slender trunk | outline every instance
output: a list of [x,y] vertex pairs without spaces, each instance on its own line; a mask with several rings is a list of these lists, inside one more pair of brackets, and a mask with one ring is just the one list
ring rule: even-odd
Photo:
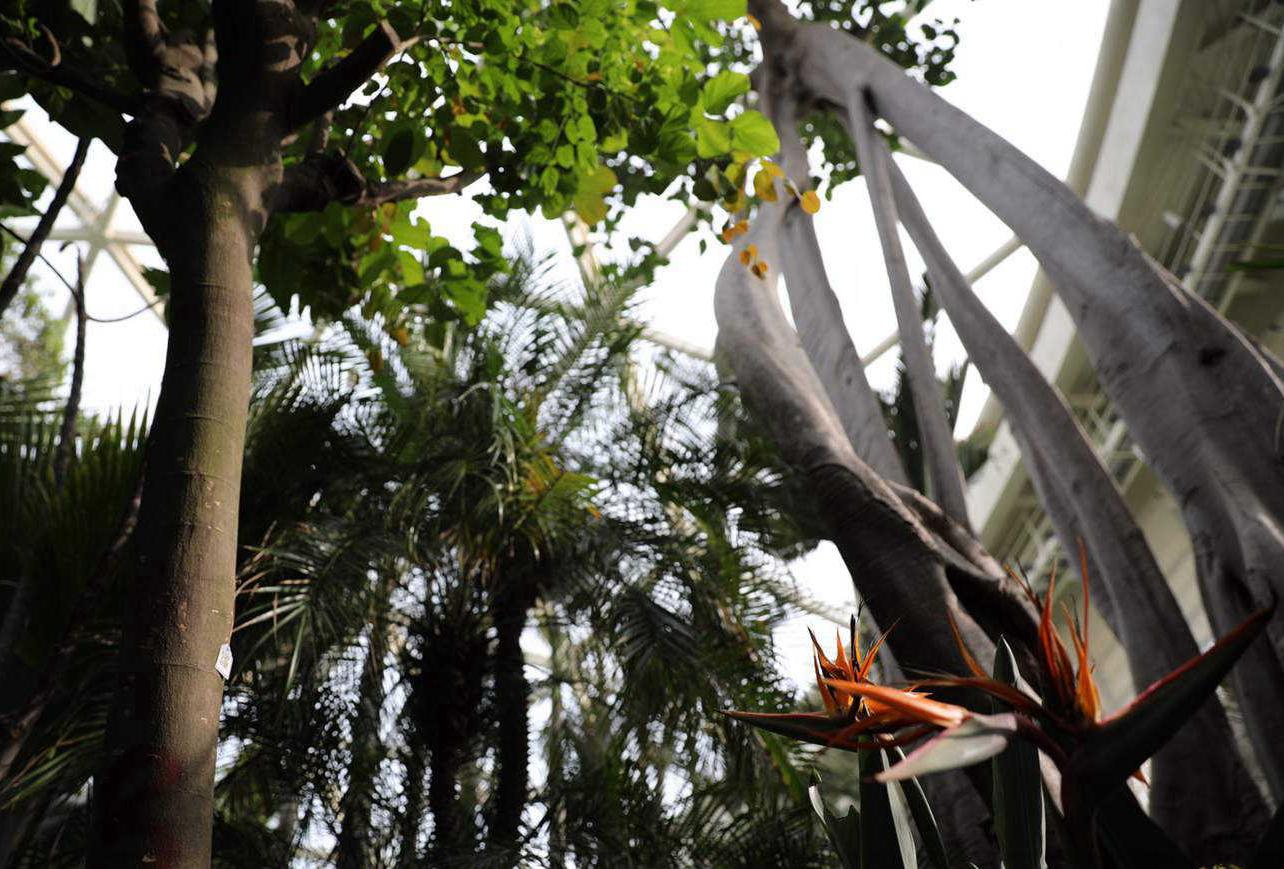
[[431,753],[428,804],[433,820],[431,854],[435,862],[444,862],[461,857],[469,838],[464,820],[460,815],[458,789],[460,772],[462,764],[462,753],[456,745],[442,744],[434,747]]
[[489,831],[490,847],[496,850],[496,858],[505,865],[516,865],[520,855],[521,819],[527,802],[529,786],[529,729],[528,712],[530,689],[524,673],[525,662],[520,643],[521,635],[526,623],[526,608],[520,594],[501,592],[494,608],[494,620],[497,636],[494,660],[495,698],[498,721],[498,756],[494,805]]
[[422,865],[418,847],[419,834],[423,824],[425,791],[424,784],[425,773],[424,756],[421,751],[411,749],[406,760],[406,771],[404,787],[405,800],[399,824],[399,844],[397,864],[398,869],[408,869]]
[[[353,723],[347,788],[340,803],[342,823],[336,842],[336,864],[339,869],[358,869],[372,864],[373,835],[371,813],[376,777],[386,751],[380,735],[381,715],[385,699],[384,682],[389,634],[386,615],[389,602],[385,593],[375,604],[378,609],[368,631],[368,647],[358,691],[358,705]],[[390,580],[384,580],[386,592],[390,592],[393,584]],[[388,570],[388,576],[395,579],[395,571]]]
[[180,172],[166,257],[171,267],[170,332],[166,364],[148,452],[148,470],[138,528],[139,564],[127,614],[121,664],[122,682],[108,732],[106,763],[94,786],[95,845],[90,852],[90,865],[117,865],[155,859],[173,866],[209,865],[215,754],[224,676],[216,667],[232,628],[240,474],[249,398],[253,323],[251,260],[262,218],[257,206],[265,190],[261,169],[203,159],[201,150]]
[[[780,259],[791,311],[803,349],[837,412],[842,427],[857,455],[885,479],[899,483],[909,482],[890,437],[877,396],[869,385],[860,358],[846,326],[839,301],[827,278],[812,216],[787,199],[764,207],[781,212]],[[786,96],[772,95],[770,113],[782,139],[781,160],[785,172],[801,190],[807,188],[810,168],[798,133],[793,101]]]
[[[1067,555],[1075,552],[1082,538],[1092,562],[1090,577],[1097,606],[1125,648],[1134,683],[1141,690],[1200,652],[1179,605],[1116,486],[1064,402],[989,310],[979,301],[933,231],[927,217],[905,179],[893,165],[892,175],[902,220],[928,266],[934,290],[982,377],[1004,404],[1038,494],[1058,530]],[[1151,813],[1197,858],[1206,863],[1234,858],[1246,861],[1266,818],[1266,809],[1237,751],[1224,710],[1212,699],[1155,756],[1151,792]],[[1207,782],[1208,799],[1188,800],[1190,777]]]
[[76,342],[73,357],[69,394],[64,409],[54,467],[55,483],[61,487],[74,452],[74,444],[83,384],[87,316],[85,298],[84,266],[82,261],[78,266],[77,291],[72,295],[76,319]]
[[[811,98],[845,107],[867,93],[877,114],[953,175],[1023,239],[1059,289],[1104,389],[1120,410],[1149,461],[1180,503],[1194,547],[1204,603],[1216,632],[1228,631],[1251,611],[1284,593],[1284,463],[1278,436],[1284,385],[1250,343],[1204,302],[1170,280],[1115,226],[1095,216],[1068,188],[1005,141],[906,75],[872,48],[828,26],[799,24],[778,0],[753,0],[750,8],[763,25],[763,39],[776,41],[778,62],[790,65]],[[1275,735],[1284,731],[1284,609],[1279,609],[1267,629],[1269,643],[1254,643],[1230,674],[1258,757],[1276,795],[1284,793],[1284,743]]]
[[92,139],[87,137],[79,139],[71,161],[68,165],[49,205],[28,239],[24,248],[0,286],[0,315],[4,312],[16,296],[37,256],[43,243],[48,237],[61,211],[74,188],[86,158]]
[[965,528],[970,528],[963,485],[963,477],[933,360],[923,332],[920,306],[915,298],[907,265],[898,233],[897,216],[886,149],[873,125],[873,118],[863,99],[853,98],[848,107],[848,122],[853,131],[882,249],[897,321],[901,347],[919,430],[931,496],[952,520]]

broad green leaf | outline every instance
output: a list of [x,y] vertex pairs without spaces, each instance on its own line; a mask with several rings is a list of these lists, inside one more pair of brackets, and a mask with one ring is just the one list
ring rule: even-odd
[[765,157],[776,153],[780,147],[780,142],[772,124],[766,117],[756,110],[747,110],[730,122],[731,148],[744,151],[755,157]]
[[[1015,739],[992,760],[993,806],[995,832],[1006,869],[1042,869],[1045,865],[1045,822],[1042,779],[1037,749],[1024,739]],[[992,675],[998,681],[1015,686],[1018,682],[1015,658],[1005,639],[1000,637],[996,649]],[[1006,704],[991,698],[991,708],[996,713],[1008,711]]]
[[721,156],[731,150],[732,142],[732,126],[724,122],[700,117],[696,121],[696,147],[698,156],[705,159]]
[[617,185],[616,175],[609,167],[599,166],[593,171],[580,176],[577,190],[573,200],[573,206],[578,215],[588,224],[595,224],[607,217],[608,207],[604,197]]
[[732,20],[743,17],[747,10],[747,0],[692,0],[686,8],[686,12],[693,19],[698,21],[721,20]]
[[1161,866],[1167,869],[1196,869],[1196,864],[1146,813],[1126,785],[1120,785],[1116,790],[1098,802],[1095,808],[1097,834],[1102,852],[1109,858],[1108,864],[1123,869],[1148,869]]
[[960,724],[942,731],[909,754],[903,761],[879,775],[881,781],[894,781],[967,766],[990,758],[1004,749],[1016,731],[1016,719],[1012,713],[994,715],[972,715]]
[[711,114],[721,114],[738,97],[748,92],[750,85],[749,77],[742,73],[724,70],[705,83],[701,93],[705,111]]
[[416,161],[423,148],[423,134],[410,125],[403,124],[394,127],[384,141],[382,155],[386,174],[390,177],[400,176]]

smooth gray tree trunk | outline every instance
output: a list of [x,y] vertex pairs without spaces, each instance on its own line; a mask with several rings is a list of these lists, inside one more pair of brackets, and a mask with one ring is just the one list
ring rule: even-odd
[[[1261,354],[1204,302],[1171,281],[1115,226],[1095,216],[1068,188],[1004,140],[915,81],[872,48],[829,26],[798,23],[778,0],[753,0],[750,8],[760,21],[772,64],[788,66],[812,100],[848,108],[868,96],[875,113],[953,175],[1023,239],[1058,288],[1104,388],[1119,409],[1149,461],[1181,506],[1194,547],[1204,603],[1216,632],[1223,633],[1284,592],[1284,450],[1279,421],[1284,412],[1284,385]],[[1277,796],[1284,789],[1284,646],[1284,612],[1279,610],[1267,629],[1268,641],[1251,645],[1231,675],[1258,758]]]
[[[1177,602],[1124,500],[1067,406],[1029,358],[975,294],[935,234],[922,207],[898,169],[891,164],[891,174],[903,224],[927,264],[933,290],[982,377],[1004,405],[1038,495],[1058,531],[1065,553],[1073,561],[1081,539],[1091,560],[1090,580],[1096,606],[1124,646],[1135,685],[1140,689],[1161,678],[1200,652]],[[1150,813],[1202,863],[1231,859],[1246,862],[1267,819],[1266,808],[1238,754],[1224,708],[1213,698],[1155,755],[1151,777]],[[1189,799],[1190,780],[1205,782],[1206,799]],[[887,165],[893,162],[884,145],[876,158]]]

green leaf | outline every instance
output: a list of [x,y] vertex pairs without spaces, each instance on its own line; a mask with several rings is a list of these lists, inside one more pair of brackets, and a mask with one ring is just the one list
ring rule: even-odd
[[[1009,869],[1042,869],[1045,865],[1045,821],[1042,778],[1037,749],[1025,740],[1015,739],[993,759],[993,811],[995,831],[1005,867]],[[1018,685],[1016,662],[1010,647],[1001,636],[996,648],[992,673],[995,680],[1014,686]],[[1007,705],[991,698],[991,708],[997,713],[1007,711]]]
[[1273,605],[1254,614],[1220,640],[1204,654],[1192,659],[1168,676],[1151,685],[1125,709],[1094,730],[1072,753],[1066,773],[1075,778],[1078,787],[1088,800],[1110,793],[1123,783],[1199,709],[1247,648],[1262,632],[1274,611]]
[[1160,866],[1170,869],[1196,869],[1196,864],[1146,813],[1126,785],[1121,785],[1096,805],[1096,829],[1102,852],[1109,857],[1108,864],[1123,869],[1147,869]]
[[726,154],[730,151],[732,142],[731,127],[726,123],[701,117],[696,120],[696,149],[699,157],[708,159]]
[[847,816],[839,817],[831,812],[822,795],[818,782],[810,787],[808,793],[813,809],[820,818],[823,827],[830,842],[837,854],[840,864],[846,869],[860,869],[860,825],[859,814],[854,807],[849,808]]
[[[946,849],[932,810],[921,785],[917,779],[912,778],[895,783],[901,789],[930,865],[936,869],[950,869]],[[893,762],[903,761],[905,756],[900,748],[892,748],[889,752],[889,759]]]
[[744,151],[755,157],[770,156],[779,150],[780,142],[772,124],[766,117],[756,110],[747,110],[731,121],[730,128],[732,149]]
[[168,270],[149,267],[143,270],[144,276],[155,292],[158,297],[163,297],[167,296],[170,290],[171,279]]
[[906,828],[904,836],[895,819],[889,792],[889,786],[876,780],[875,776],[883,772],[886,766],[883,751],[859,752],[861,777],[860,794],[860,832],[859,837],[861,869],[918,869],[912,840]]
[[417,159],[423,148],[422,133],[411,125],[404,124],[395,126],[384,140],[383,151],[384,172],[390,177],[402,175]]
[[572,201],[573,207],[578,215],[587,223],[591,225],[595,224],[607,217],[608,207],[604,197],[617,185],[617,176],[609,167],[599,166],[593,171],[580,176],[577,190]]
[[1004,749],[1016,731],[1016,718],[1011,712],[995,715],[973,715],[957,725],[940,732],[912,752],[902,761],[879,775],[882,781],[902,780],[936,772],[964,767],[990,758]]
[[744,17],[747,11],[747,0],[692,0],[685,12],[697,21],[721,20],[732,20]]
[[701,95],[705,111],[711,114],[721,114],[738,97],[748,92],[750,85],[749,77],[742,73],[724,70],[705,83],[702,89]]

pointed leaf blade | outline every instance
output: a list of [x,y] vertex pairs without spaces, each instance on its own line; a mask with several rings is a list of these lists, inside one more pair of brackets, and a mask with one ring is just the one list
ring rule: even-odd
[[910,753],[905,760],[879,775],[881,781],[896,781],[918,777],[926,774],[964,767],[991,758],[1005,748],[1016,732],[1016,718],[1011,712],[997,715],[974,715],[957,725],[944,730]]
[[876,778],[884,772],[886,765],[882,750],[861,752],[859,756],[861,777],[860,794],[860,869],[918,869],[911,837],[907,854],[894,815],[888,786]]
[[[1009,869],[1042,869],[1045,865],[1045,819],[1042,780],[1037,749],[1026,740],[1016,739],[993,758],[993,811],[995,832],[1005,866]],[[1015,658],[1006,640],[1001,637],[997,645],[992,677],[997,681],[1016,686],[1018,678]],[[991,707],[997,713],[1008,710],[1006,704],[992,698]]]
[[[923,849],[930,865],[936,869],[949,869],[948,858],[942,836],[923,788],[917,780],[912,778],[895,783],[902,792],[923,845]],[[888,751],[892,765],[905,759],[904,752],[898,748],[893,748]]]
[[1070,757],[1070,771],[1085,794],[1103,796],[1122,784],[1197,711],[1248,647],[1262,632],[1274,611],[1274,605],[1255,613],[1201,655],[1192,659],[1168,676],[1150,686],[1120,713],[1093,731]]

